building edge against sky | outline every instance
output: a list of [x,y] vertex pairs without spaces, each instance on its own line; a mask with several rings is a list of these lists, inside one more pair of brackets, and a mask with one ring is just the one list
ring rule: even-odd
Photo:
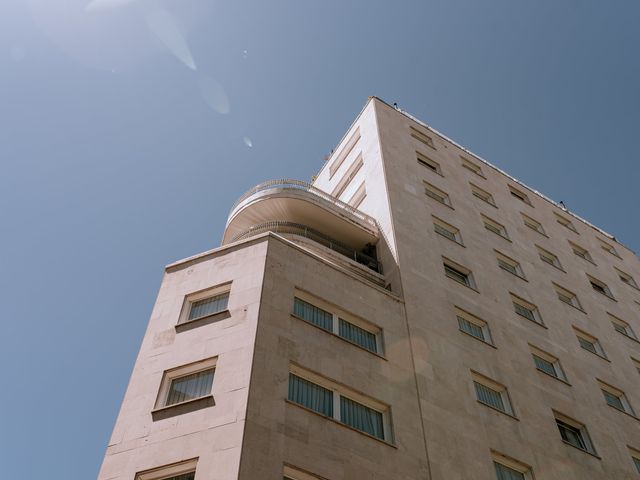
[[148,480],[289,478],[294,480],[325,479],[569,479],[638,478],[640,471],[640,424],[635,413],[640,406],[640,319],[640,264],[635,254],[609,236],[407,114],[372,96],[312,183],[284,180],[265,182],[243,195],[231,209],[221,247],[168,265],[98,478]]

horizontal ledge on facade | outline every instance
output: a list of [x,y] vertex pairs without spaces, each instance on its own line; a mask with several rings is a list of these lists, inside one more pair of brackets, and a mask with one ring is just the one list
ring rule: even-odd
[[575,449],[579,451],[589,455],[599,460],[603,460],[600,456],[595,453],[590,452],[587,450],[578,447],[568,442],[563,439],[561,439],[562,443]]
[[220,312],[190,320],[180,323],[176,324],[174,327],[177,333],[179,333],[203,326],[211,324],[231,317],[231,312],[227,309]]
[[476,399],[476,402],[496,412],[506,416],[514,420],[519,421],[521,420],[518,417],[513,414],[500,410],[488,404]]
[[633,413],[632,413],[622,410],[607,403],[607,405],[611,408],[616,411],[632,418],[636,420],[636,421],[640,421],[640,418]]
[[336,419],[332,417],[327,416],[301,405],[291,401],[292,400],[285,399],[285,403],[289,405],[293,406],[305,411],[313,414],[332,423],[357,433],[363,436],[376,441],[382,444],[397,450],[398,448],[395,444],[383,439],[374,436],[343,423]]
[[153,422],[192,412],[198,410],[210,407],[215,406],[214,398],[212,394],[171,405],[157,408],[151,411],[152,418]]
[[458,280],[453,279],[450,277],[446,275],[445,276],[445,277],[459,285],[467,288],[479,294],[480,294],[480,291],[476,288],[457,281]]
[[498,347],[494,344],[481,339],[472,335],[464,330],[458,329],[460,332],[470,337],[483,344],[493,348],[497,350]]
[[548,373],[547,372],[536,367],[536,370],[541,373],[555,380],[559,381],[564,384],[570,387],[572,386],[568,381],[559,377],[557,377]]

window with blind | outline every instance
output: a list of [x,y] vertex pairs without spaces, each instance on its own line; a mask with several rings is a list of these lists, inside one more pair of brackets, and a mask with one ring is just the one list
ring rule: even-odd
[[294,315],[295,315],[304,320],[328,331],[333,331],[333,314],[299,298],[295,297],[294,300]]
[[165,371],[162,380],[156,404],[156,410],[179,405],[197,400],[206,398],[211,399],[214,376],[217,357],[204,360]]
[[289,383],[288,400],[357,430],[382,440],[390,441],[390,436],[389,408],[374,400],[368,400],[361,395],[316,374],[304,371],[298,367],[293,368],[289,376]]
[[524,272],[519,262],[511,258],[496,250],[495,251],[498,265],[501,269],[506,271],[516,276],[525,279]]
[[515,313],[527,319],[540,325],[544,325],[542,318],[538,310],[537,306],[512,293],[510,294]]
[[557,223],[558,223],[568,229],[576,233],[578,233],[578,232],[576,228],[572,222],[568,219],[554,212],[554,214],[556,218]]
[[445,192],[430,184],[426,182],[423,182],[425,190],[425,194],[431,198],[443,204],[448,206],[452,206],[451,201],[449,195]]
[[569,243],[571,247],[574,254],[579,257],[592,263],[594,263],[592,258],[589,252],[584,248],[570,241],[569,242]]
[[228,311],[228,305],[231,287],[230,282],[186,295],[183,306],[176,328],[183,327],[183,325],[188,323],[195,324],[200,323],[206,319],[214,320],[218,319],[218,315]]
[[531,345],[530,348],[536,369],[546,374],[555,378],[566,382],[566,377],[558,359],[552,355],[537,348]]
[[476,285],[472,274],[470,270],[455,263],[450,260],[443,258],[443,264],[445,275],[453,280],[457,282],[473,289],[476,289]]
[[134,480],[194,480],[198,459],[199,458],[192,458],[194,459],[187,460],[137,473]]
[[608,297],[614,300],[614,296],[608,286],[603,282],[589,275],[586,275],[592,288],[599,293]]
[[493,342],[487,322],[459,308],[456,308],[456,315],[460,331],[486,343],[493,345]]
[[473,382],[477,400],[481,403],[509,415],[513,416],[514,414],[507,391],[505,387],[489,379],[474,372],[472,372]]
[[494,462],[496,472],[496,476],[497,480],[525,480],[525,475],[520,472],[497,462]]
[[482,220],[485,228],[493,233],[502,237],[508,240],[509,239],[506,228],[501,224],[489,218],[484,215],[481,215]]
[[532,480],[532,472],[530,467],[512,458],[506,456],[492,450],[492,458],[497,480]]
[[225,292],[225,293],[201,300],[193,302],[189,311],[188,320],[193,320],[214,314],[226,310],[228,305],[229,292]]
[[434,228],[434,231],[440,235],[450,240],[462,245],[462,240],[461,235],[459,229],[453,226],[434,216],[432,216]]
[[339,336],[353,343],[373,352],[377,352],[377,339],[376,335],[345,320],[341,318],[339,320]]
[[523,213],[521,213],[523,220],[524,225],[533,230],[541,234],[546,236],[546,234],[543,227],[541,223],[531,217],[528,216]]
[[617,317],[612,314],[607,312],[607,314],[615,330],[619,333],[634,340],[638,340],[637,339],[636,335],[629,323]]
[[598,383],[603,394],[606,402],[608,405],[614,408],[630,415],[635,416],[635,414],[624,392],[602,381],[598,380]]
[[601,357],[606,358],[604,351],[597,338],[594,337],[574,328],[580,347],[584,349]]
[[554,283],[553,282],[553,286],[556,292],[557,296],[560,301],[577,309],[582,310],[581,304],[576,294]]

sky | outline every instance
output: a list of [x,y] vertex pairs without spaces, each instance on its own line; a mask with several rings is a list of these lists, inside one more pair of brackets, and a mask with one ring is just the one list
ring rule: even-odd
[[95,479],[138,351],[166,264],[218,246],[230,206],[245,191],[264,180],[281,178],[310,179],[372,94],[399,106],[507,172],[605,230],[637,252],[640,248],[637,193],[640,171],[636,142],[640,125],[640,3],[636,1],[556,0],[339,1],[285,0],[0,0],[0,298],[2,326],[0,356],[3,374],[0,401],[0,462],[3,478]]

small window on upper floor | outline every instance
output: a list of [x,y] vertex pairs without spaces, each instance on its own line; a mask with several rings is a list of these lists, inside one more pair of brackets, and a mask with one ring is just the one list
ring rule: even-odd
[[496,452],[492,452],[492,457],[496,475],[496,480],[533,480],[532,468],[508,456],[500,454]]
[[561,366],[558,358],[532,345],[529,345],[531,351],[535,366],[538,370],[557,379],[567,382],[566,376]]
[[435,232],[444,237],[461,245],[463,245],[461,234],[459,229],[448,223],[434,216],[432,216],[433,223]]
[[592,263],[594,263],[594,262],[589,252],[584,248],[570,241],[569,242],[569,243],[571,247],[574,254],[579,257]]
[[473,162],[461,156],[461,165],[468,170],[479,176],[483,178],[485,178],[485,176],[480,166]]
[[509,190],[511,195],[516,198],[525,203],[528,205],[532,206],[532,204],[529,198],[525,193],[518,189],[510,185],[509,186]]
[[354,193],[347,203],[354,208],[358,208],[363,201],[366,197],[366,188],[365,181],[363,181]]
[[494,409],[511,416],[515,416],[508,393],[507,388],[503,385],[487,377],[476,372],[472,371],[471,373],[477,400],[479,402]]
[[429,158],[425,155],[419,152],[416,152],[417,160],[418,163],[423,166],[435,173],[439,175],[442,175],[441,167],[439,163]]
[[474,184],[470,182],[469,184],[471,189],[472,195],[478,198],[492,206],[496,207],[495,201],[493,197],[490,193],[486,191]]
[[443,263],[445,274],[446,276],[459,283],[475,290],[477,289],[471,270],[450,260],[443,257]]
[[635,416],[635,414],[624,392],[623,391],[608,384],[600,380],[597,380],[600,388],[608,405],[627,414]]
[[557,222],[568,229],[576,233],[579,233],[574,225],[569,219],[554,212],[555,217]]
[[198,458],[191,459],[168,465],[143,471],[136,474],[135,480],[194,480],[198,459]]
[[524,225],[541,234],[545,236],[546,236],[546,234],[543,227],[541,223],[534,219],[528,216],[523,213],[521,213],[523,220]]
[[614,299],[612,293],[607,285],[603,282],[589,275],[586,275],[592,288],[599,293],[608,297]]
[[640,372],[640,360],[636,359],[637,358],[630,357],[631,360],[633,365],[636,369],[639,374]]
[[432,137],[421,131],[413,127],[410,127],[410,135],[414,138],[419,141],[423,144],[435,150],[436,148],[433,141]]
[[618,258],[622,258],[620,256],[614,247],[614,246],[598,238],[597,240],[603,250]]
[[497,262],[499,267],[504,270],[520,278],[525,279],[525,276],[522,268],[519,262],[511,258],[496,250],[494,250],[496,254]]
[[544,326],[543,320],[536,305],[535,305],[512,293],[510,293],[511,298],[515,313],[531,321],[540,325]]
[[187,295],[184,300],[176,329],[188,328],[187,326],[199,325],[223,319],[228,317],[228,304],[231,287],[231,282],[229,282]]
[[536,246],[539,256],[542,261],[559,269],[564,271],[561,264],[559,259],[556,255],[541,247],[537,245]]
[[450,198],[448,194],[442,190],[438,188],[433,185],[423,181],[425,189],[425,194],[440,203],[450,207],[452,206]]
[[636,471],[640,474],[640,450],[635,449],[630,447],[628,447],[630,452],[632,461]]
[[638,340],[637,339],[636,335],[629,323],[607,312],[607,314],[615,330],[619,333],[634,340]]
[[583,331],[573,327],[580,346],[584,349],[605,359],[607,358],[605,353],[598,339],[595,337]]
[[502,237],[507,240],[509,240],[509,237],[506,228],[501,224],[495,221],[484,215],[481,215],[483,223],[486,229]]
[[614,268],[620,280],[624,283],[638,290],[638,286],[635,280],[631,275],[616,268]]
[[471,314],[457,307],[455,308],[459,329],[460,331],[486,343],[493,345],[491,334],[487,322]]
[[564,415],[554,411],[556,422],[562,441],[574,447],[589,453],[595,455],[596,453],[585,425],[584,424]]
[[576,294],[564,288],[557,284],[553,283],[553,286],[556,292],[558,299],[564,303],[569,305],[582,311],[583,311],[581,304]]
[[338,199],[345,191],[352,181],[356,176],[363,166],[363,157],[360,153],[349,167],[334,189],[330,194]]

